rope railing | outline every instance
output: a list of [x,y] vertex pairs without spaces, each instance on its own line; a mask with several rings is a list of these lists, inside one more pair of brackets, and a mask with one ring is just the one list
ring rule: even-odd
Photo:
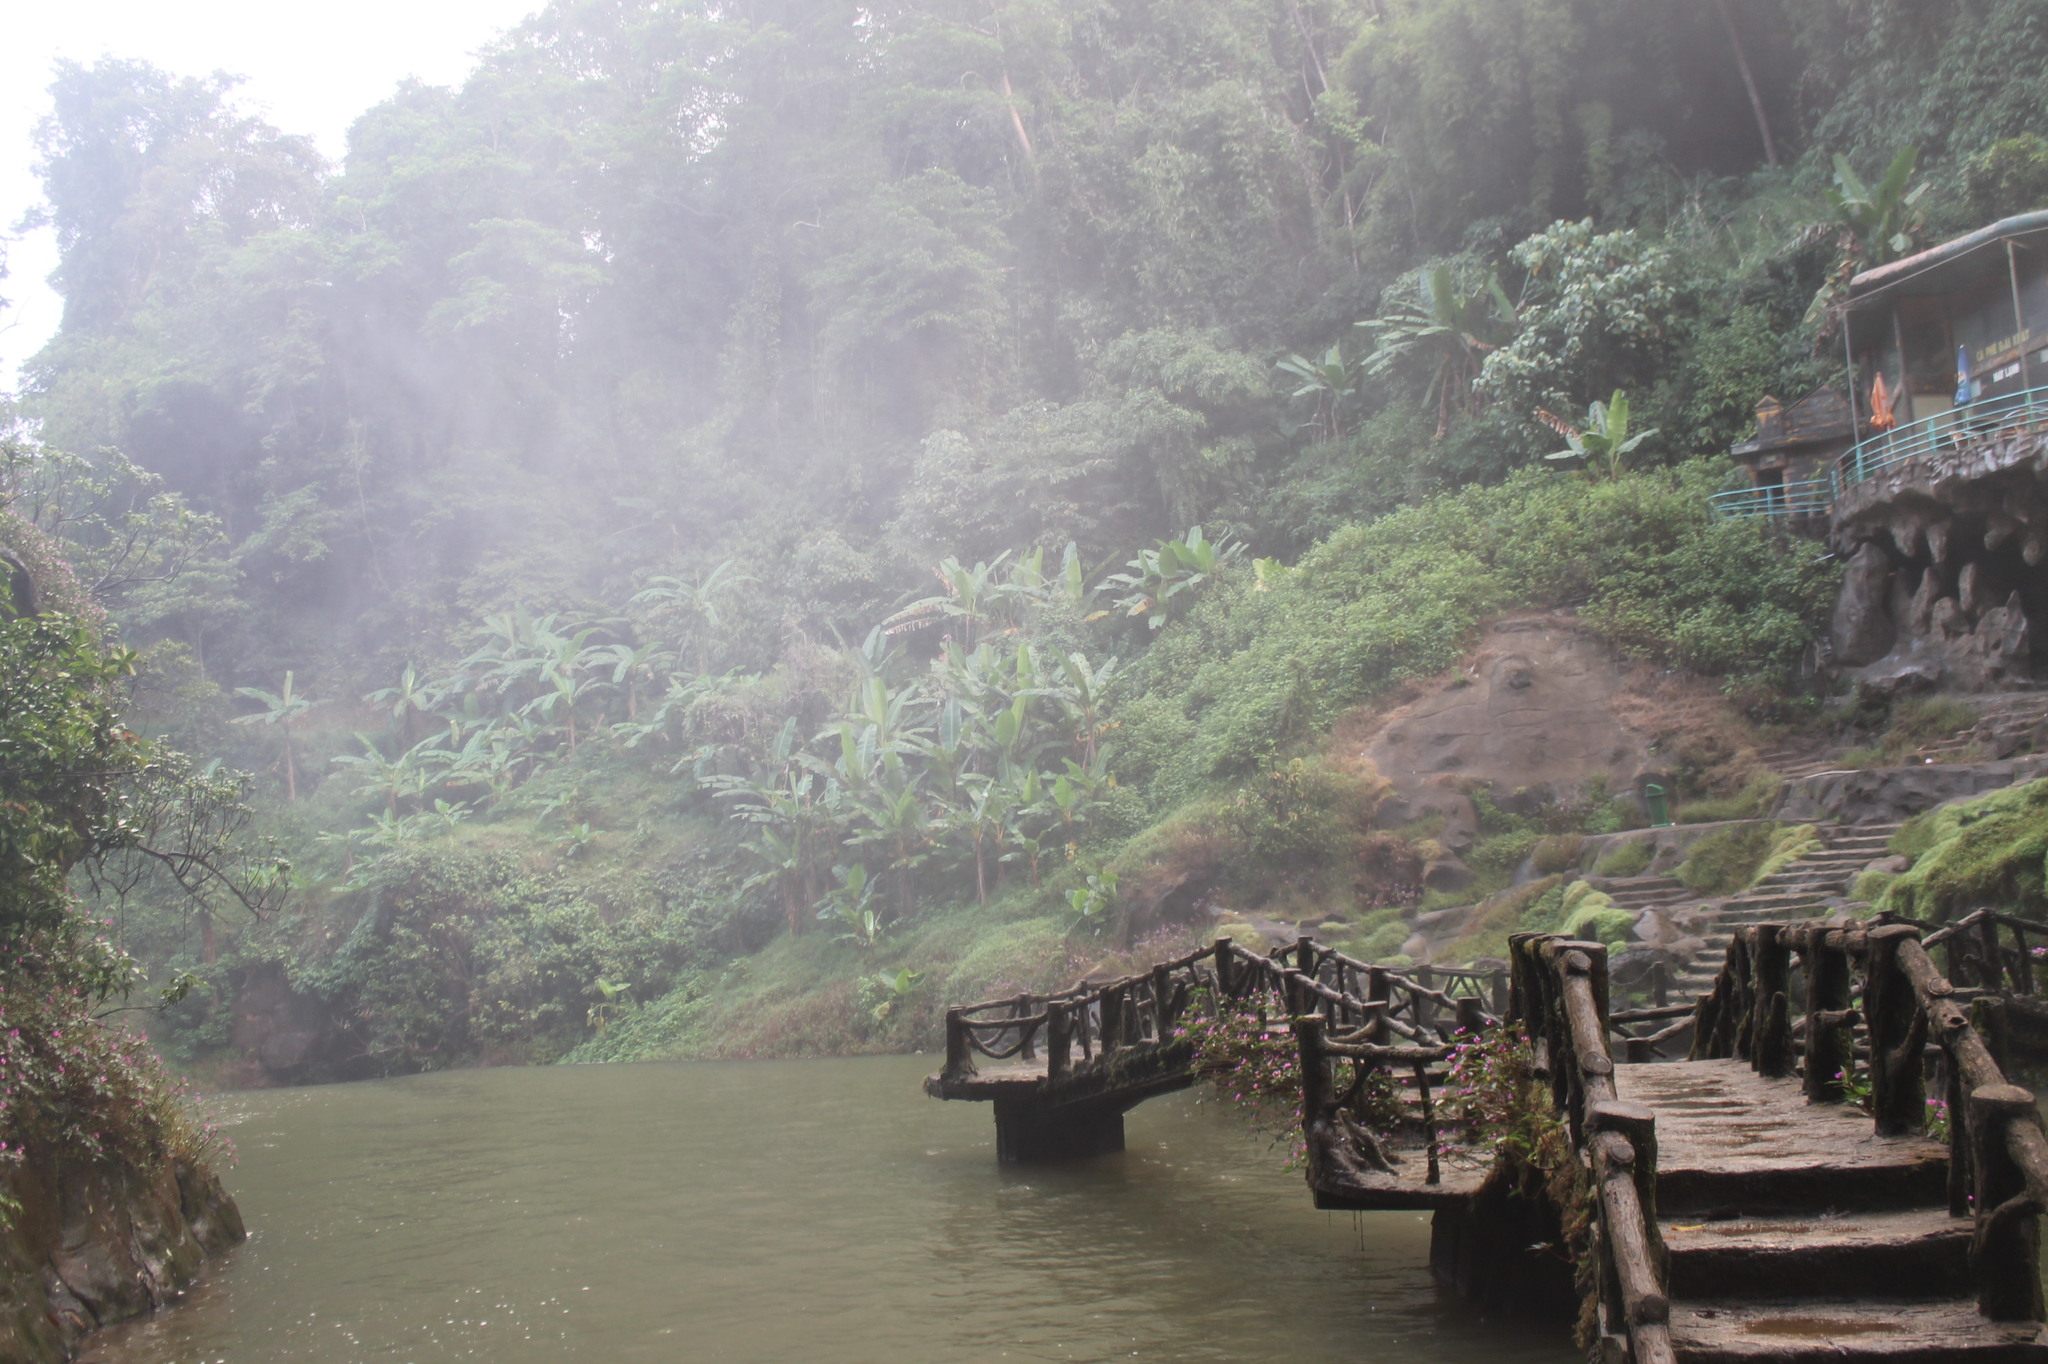
[[1044,1053],[1048,1078],[1069,1073],[1076,1049],[1085,1063],[1134,1046],[1156,1046],[1172,1039],[1177,1025],[1194,1001],[1211,1018],[1224,1006],[1265,1023],[1315,1013],[1334,1031],[1367,1031],[1375,1045],[1448,1043],[1460,1030],[1474,1031],[1498,1021],[1506,999],[1506,971],[1419,967],[1413,975],[1346,956],[1305,938],[1263,954],[1226,939],[1110,983],[1083,982],[1064,991],[1020,995],[947,1010],[947,1076],[962,1077],[976,1073],[976,1058],[1033,1063]]
[[1998,1051],[2004,1004],[1997,996],[1962,990],[1940,971],[1927,950],[1930,941],[1952,946],[2011,919],[1990,913],[1960,920],[1922,941],[1922,926],[1914,923],[1746,925],[1737,930],[1712,990],[1698,1001],[1694,1059],[1743,1059],[1765,1077],[1784,1077],[1803,1067],[1806,1096],[1813,1102],[1841,1102],[1856,1057],[1867,1056],[1871,1111],[1876,1134],[1895,1137],[1927,1129],[1929,1053],[1948,1115],[1950,1211],[1976,1220],[1971,1259],[1981,1313],[1992,1320],[2034,1321],[2043,1315],[2036,1219],[2048,1205],[2048,1140],[2032,1093],[2008,1082]]
[[1593,1236],[1597,1275],[1597,1328],[1601,1337],[1620,1347],[1600,1357],[1619,1355],[1640,1364],[1676,1364],[1669,1326],[1668,1258],[1655,1215],[1657,1145],[1654,1114],[1648,1107],[1620,1099],[1613,1081],[1615,1062],[1607,1044],[1610,1025],[1606,946],[1544,934],[1521,933],[1510,935],[1513,1017],[1532,1045],[1537,1076],[1550,1080],[1554,1102],[1568,1124],[1574,1145],[1587,1158],[1598,1207]]

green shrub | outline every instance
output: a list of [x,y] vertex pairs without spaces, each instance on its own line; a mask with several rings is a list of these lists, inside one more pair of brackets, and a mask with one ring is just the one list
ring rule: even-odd
[[1488,897],[1477,906],[1464,932],[1438,955],[1446,963],[1465,963],[1480,957],[1505,958],[1508,950],[1508,934],[1528,928],[1525,917],[1530,910],[1557,892],[1562,883],[1560,877],[1552,876],[1529,882]]
[[1586,840],[1584,835],[1554,835],[1540,840],[1532,852],[1533,869],[1541,876],[1557,875],[1578,865]]
[[1880,899],[1888,888],[1896,879],[1896,874],[1877,870],[1868,870],[1858,874],[1851,886],[1849,896],[1851,900],[1873,904]]
[[1518,830],[1480,839],[1464,860],[1484,880],[1496,880],[1503,886],[1540,840],[1536,834],[1523,830]]
[[1609,849],[1595,866],[1595,875],[1622,878],[1639,876],[1647,869],[1653,858],[1653,849],[1647,840],[1637,838],[1623,842]]
[[1775,774],[1763,770],[1752,776],[1735,796],[1687,802],[1675,812],[1675,822],[1682,824],[1708,823],[1760,818],[1766,815],[1775,802],[1783,784]]
[[1686,887],[1711,895],[1731,894],[1751,884],[1759,868],[1771,854],[1778,827],[1770,823],[1759,822],[1716,831],[1703,837],[1693,844],[1675,874]]

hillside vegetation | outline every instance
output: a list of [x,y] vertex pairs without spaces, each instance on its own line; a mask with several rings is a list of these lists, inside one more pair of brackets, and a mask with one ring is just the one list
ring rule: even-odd
[[[1828,290],[1898,244],[1826,196],[1915,147],[1925,193],[1888,223],[1919,242],[2048,200],[2048,35],[2033,4],[1886,0],[1224,0],[748,5],[561,0],[500,41],[461,89],[405,88],[358,120],[341,164],[237,109],[231,85],[113,59],[59,68],[40,145],[66,319],[30,370],[0,487],[13,514],[60,536],[140,659],[126,723],[252,773],[264,825],[290,852],[292,896],[260,922],[137,888],[118,903],[122,940],[158,972],[202,980],[159,1020],[165,1045],[229,1078],[376,1074],[493,1060],[812,1052],[922,1043],[944,1002],[1068,978],[1207,923],[1157,907],[1196,868],[1212,909],[1251,915],[1275,897],[1323,904],[1360,950],[1398,951],[1431,831],[1374,825],[1385,783],[1328,742],[1333,723],[1455,663],[1488,617],[1527,607],[1571,609],[1624,655],[1721,681],[1732,705],[1765,720],[1801,713],[1800,659],[1821,629],[1835,571],[1808,545],[1706,515],[1760,396],[1795,398],[1833,373]],[[1542,811],[1491,812],[1492,858],[1621,818],[1611,792],[1589,790]],[[1740,771],[1681,769],[1682,798],[1736,797]]]

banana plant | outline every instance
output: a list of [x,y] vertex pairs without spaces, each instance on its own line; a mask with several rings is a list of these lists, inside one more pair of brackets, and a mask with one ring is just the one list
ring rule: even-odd
[[381,796],[389,814],[397,815],[400,800],[407,798],[423,798],[429,781],[428,772],[409,749],[395,758],[387,757],[370,738],[358,732],[356,736],[364,752],[356,755],[337,755],[331,762],[354,773],[362,783],[353,789],[355,794]]
[[1061,656],[1059,678],[1035,688],[1029,694],[1048,698],[1060,709],[1064,722],[1071,727],[1073,749],[1085,766],[1095,763],[1101,738],[1114,726],[1103,718],[1104,696],[1119,667],[1119,661],[1113,656],[1099,665],[1092,665],[1082,653],[1075,651]]
[[409,745],[416,741],[416,725],[422,719],[433,715],[439,700],[437,690],[422,680],[413,665],[408,664],[395,685],[368,693],[362,698],[366,703],[387,709],[403,743]]
[[1423,402],[1436,402],[1438,413],[1437,439],[1445,435],[1453,409],[1468,404],[1485,356],[1512,339],[1517,313],[1493,270],[1473,288],[1464,288],[1452,263],[1440,261],[1422,274],[1418,301],[1400,304],[1379,317],[1354,324],[1373,333],[1375,348],[1362,364],[1362,373],[1376,378],[1416,361],[1428,367],[1429,381]]
[[1108,921],[1115,906],[1118,881],[1116,873],[1106,868],[1086,874],[1084,886],[1067,892],[1069,907],[1074,916],[1068,931],[1086,926],[1091,933],[1098,932]]
[[1655,428],[1631,435],[1629,403],[1625,393],[1617,388],[1606,405],[1596,401],[1590,405],[1587,427],[1582,430],[1543,408],[1534,414],[1542,422],[1566,438],[1569,448],[1545,456],[1550,460],[1579,459],[1588,473],[1613,479],[1623,471],[1625,459],[1647,438],[1657,433]]
[[644,588],[629,599],[629,604],[652,606],[657,619],[682,622],[683,632],[692,642],[696,672],[701,675],[709,673],[709,647],[712,633],[722,622],[719,603],[733,588],[755,580],[735,570],[733,560],[728,558],[694,581],[671,575],[652,577]]
[[1864,267],[1878,265],[1910,253],[1920,224],[1914,208],[1930,187],[1930,181],[1906,189],[1917,167],[1918,146],[1907,146],[1897,154],[1876,186],[1867,186],[1855,172],[1845,155],[1834,155],[1834,184],[1823,192],[1841,227],[1849,234]]
[[317,702],[295,691],[295,674],[289,670],[285,673],[282,689],[275,693],[256,687],[237,687],[234,695],[258,701],[265,709],[235,718],[232,723],[244,725],[261,725],[278,728],[282,741],[282,752],[288,802],[296,802],[296,778],[293,727]]
[[1236,540],[1208,541],[1200,524],[1190,528],[1182,539],[1162,542],[1127,563],[1128,572],[1109,576],[1103,586],[1125,589],[1115,604],[1130,616],[1146,615],[1150,629],[1157,630],[1167,622],[1174,598],[1192,592],[1215,577],[1244,552],[1244,545]]
[[870,882],[865,865],[856,864],[834,866],[833,871],[837,884],[826,893],[817,916],[821,920],[837,921],[841,926],[840,940],[852,942],[859,952],[866,956],[880,941],[888,925],[873,904],[876,889]]
[[1000,849],[1009,811],[1010,792],[991,775],[974,774],[965,781],[964,800],[947,810],[946,823],[950,830],[964,836],[974,864],[978,904],[986,905],[988,897],[987,871],[990,854]]
[[881,629],[891,637],[949,622],[963,648],[971,650],[989,633],[1014,631],[1021,622],[1023,604],[1045,595],[1041,550],[1035,561],[1014,567],[1007,579],[999,575],[1008,553],[967,568],[950,555],[932,570],[944,589],[942,593],[917,600],[884,620]]
[[1344,355],[1341,343],[1332,343],[1317,360],[1295,353],[1278,362],[1276,368],[1299,382],[1291,396],[1314,398],[1315,410],[1309,425],[1318,441],[1335,441],[1342,438],[1342,416],[1344,405],[1357,393],[1360,374],[1358,365]]

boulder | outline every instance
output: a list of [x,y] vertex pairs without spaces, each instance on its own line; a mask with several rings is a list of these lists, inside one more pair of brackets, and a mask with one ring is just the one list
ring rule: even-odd
[[1892,647],[1897,633],[1887,604],[1893,573],[1890,557],[1874,543],[1866,542],[1849,563],[1834,609],[1831,630],[1836,660],[1846,666],[1863,666],[1881,659]]

